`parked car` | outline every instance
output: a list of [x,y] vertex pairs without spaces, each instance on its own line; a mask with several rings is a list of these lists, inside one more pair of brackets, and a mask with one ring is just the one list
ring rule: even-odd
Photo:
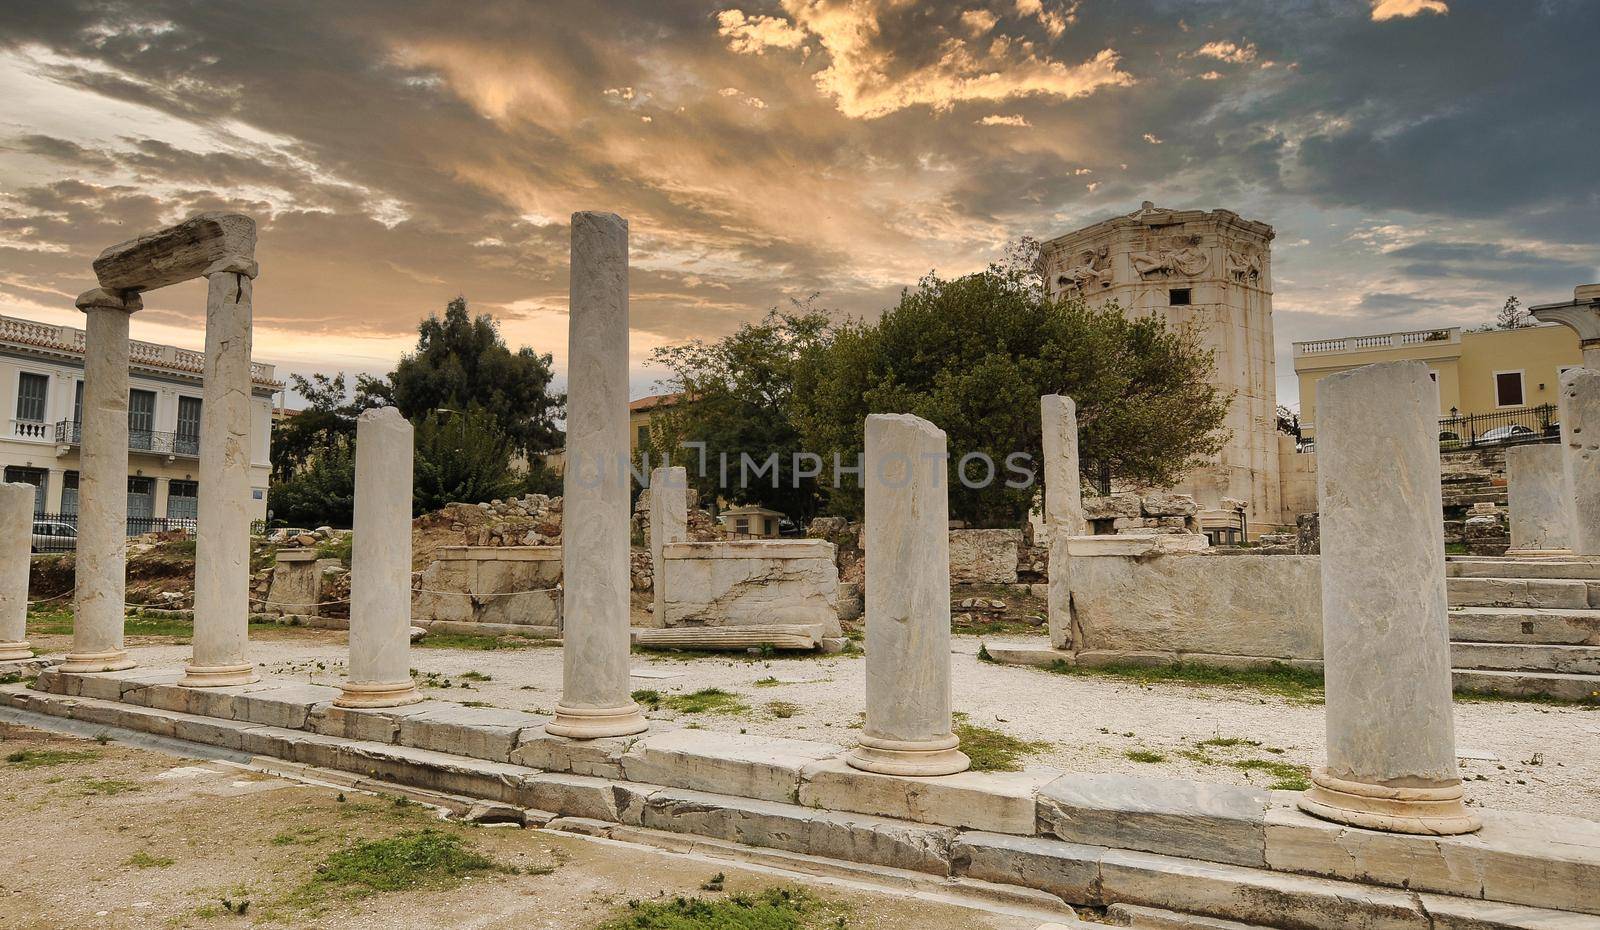
[[1537,437],[1537,432],[1528,427],[1517,424],[1513,424],[1492,429],[1484,433],[1479,439],[1480,444],[1488,444],[1505,443],[1532,439]]
[[32,543],[31,547],[33,552],[58,552],[75,550],[77,533],[76,527],[68,523],[48,520],[35,520],[32,527]]

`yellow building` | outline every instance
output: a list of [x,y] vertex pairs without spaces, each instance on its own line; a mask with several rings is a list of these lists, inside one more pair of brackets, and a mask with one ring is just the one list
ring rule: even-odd
[[[1539,431],[1544,425],[1540,408],[1556,405],[1560,372],[1583,364],[1577,333],[1564,325],[1536,325],[1516,329],[1473,332],[1454,327],[1299,342],[1293,344],[1293,363],[1299,382],[1302,434],[1314,438],[1317,382],[1331,374],[1378,362],[1413,359],[1427,362],[1440,389],[1440,416],[1457,420],[1468,429],[1516,424]],[[1455,424],[1446,423],[1440,428],[1459,433]]]
[[632,401],[629,405],[630,427],[630,452],[636,455],[641,447],[648,446],[650,439],[650,423],[652,416],[678,403],[683,397],[682,393],[670,393],[659,395],[651,395]]

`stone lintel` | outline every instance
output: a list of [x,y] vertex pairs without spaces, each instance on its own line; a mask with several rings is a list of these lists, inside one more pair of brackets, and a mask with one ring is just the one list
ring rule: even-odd
[[256,224],[250,217],[240,214],[213,212],[199,214],[181,223],[108,247],[94,260],[93,267],[101,287],[109,291],[148,291],[223,270],[253,274],[256,237]]
[[282,563],[315,562],[319,557],[319,553],[314,549],[286,549],[275,552],[275,562]]
[[1204,535],[1196,534],[1115,534],[1072,537],[1069,542],[1069,554],[1074,557],[1112,556],[1139,557],[1176,553],[1190,553],[1204,551],[1209,545]]
[[435,553],[435,559],[442,561],[561,561],[561,546],[515,546],[497,547],[475,546],[439,547]]
[[795,540],[752,540],[668,543],[663,546],[663,559],[834,559],[836,546],[826,540],[814,539]]

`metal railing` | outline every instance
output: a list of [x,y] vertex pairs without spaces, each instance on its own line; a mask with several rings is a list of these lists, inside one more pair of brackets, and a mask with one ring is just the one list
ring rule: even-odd
[[[77,549],[78,513],[36,513],[33,519],[31,551],[38,553],[73,552]],[[126,532],[128,536],[136,536],[155,532],[182,531],[193,534],[197,522],[192,518],[154,517],[141,517],[129,516],[126,522]]]
[[[129,450],[164,455],[198,457],[200,445],[198,434],[174,432],[129,429]],[[55,423],[55,435],[57,444],[81,445],[81,422],[64,420]]]
[[1445,450],[1541,441],[1559,437],[1560,433],[1558,408],[1551,403],[1538,406],[1487,414],[1441,417],[1439,423],[1439,437],[1441,448]]

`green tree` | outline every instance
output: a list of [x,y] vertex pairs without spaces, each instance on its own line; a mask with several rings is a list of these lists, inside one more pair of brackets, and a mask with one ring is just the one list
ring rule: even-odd
[[363,376],[358,381],[358,407],[394,405],[415,425],[441,409],[463,411],[475,405],[488,413],[513,450],[527,457],[558,447],[564,439],[557,423],[563,413],[565,396],[551,391],[552,358],[524,346],[513,353],[500,336],[496,322],[488,315],[470,316],[464,296],[451,300],[442,318],[431,314],[419,324],[417,351],[404,355],[396,369],[382,380]]
[[294,391],[306,400],[306,406],[296,414],[274,425],[271,446],[272,479],[274,483],[285,482],[302,469],[319,453],[338,443],[353,439],[359,407],[348,398],[345,376],[342,372],[334,376],[315,374],[309,379],[296,374],[288,375]]
[[[1043,452],[1038,397],[1055,392],[1073,397],[1077,405],[1084,467],[1104,466],[1114,479],[1153,485],[1169,484],[1219,449],[1226,436],[1223,425],[1230,399],[1212,384],[1212,356],[1191,330],[1170,328],[1159,318],[1127,319],[1115,305],[1091,308],[1080,300],[1052,301],[1041,295],[1027,261],[1010,261],[949,281],[930,274],[877,321],[845,324],[797,372],[793,418],[807,448],[852,466],[863,445],[864,418],[871,413],[914,413],[947,432],[951,459],[950,506],[952,516],[978,526],[1017,526],[1025,516],[1037,488],[1005,488],[1007,456],[1026,452],[1036,470]],[[983,453],[996,465],[994,484],[971,490],[956,480],[955,468],[967,453]],[[845,514],[860,514],[860,486],[847,478],[831,495],[830,510]],[[985,469],[974,461],[966,473],[975,483],[984,477]]]
[[[665,408],[652,419],[650,449],[652,466],[661,463],[663,450],[675,464],[685,465],[703,500],[722,498],[736,504],[756,503],[805,521],[815,514],[821,501],[816,477],[795,477],[793,454],[802,450],[801,436],[791,416],[798,373],[827,344],[831,333],[828,314],[813,309],[810,300],[794,302],[792,313],[771,310],[760,322],[742,324],[736,332],[712,343],[702,340],[654,350],[653,360],[673,372],[667,386],[686,395],[687,401]],[[680,442],[705,442],[705,474],[700,473],[700,451],[680,447]],[[729,482],[724,486],[720,480],[722,455],[727,455]],[[812,463],[801,461],[801,471],[817,471]],[[776,467],[768,466],[776,454]]]
[[325,525],[348,528],[353,518],[355,475],[352,440],[339,438],[320,448],[307,464],[284,480],[274,482],[269,489],[268,503],[273,519],[291,526],[310,527]]
[[453,502],[476,503],[510,496],[519,490],[517,477],[512,474],[510,464],[512,451],[509,439],[486,410],[473,406],[462,412],[434,411],[415,424],[414,494],[414,513],[431,511]]

